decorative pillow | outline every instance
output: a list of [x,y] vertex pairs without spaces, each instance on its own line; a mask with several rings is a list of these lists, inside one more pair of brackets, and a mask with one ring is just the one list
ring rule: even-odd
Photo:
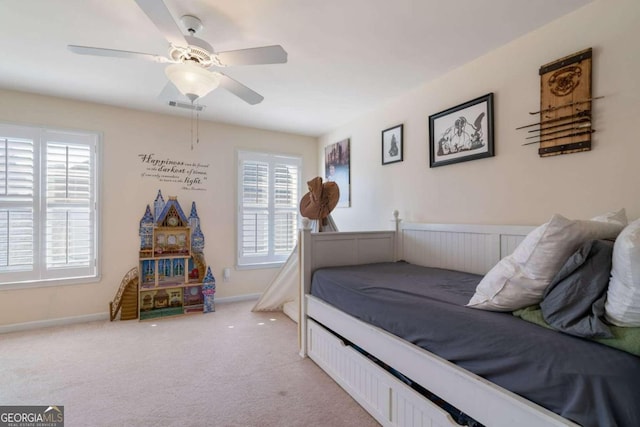
[[611,275],[605,307],[605,318],[617,326],[640,326],[640,219],[628,225],[620,234],[614,244]]
[[597,221],[613,223],[618,223],[624,227],[628,226],[628,220],[626,214],[626,210],[623,208],[616,212],[608,212],[590,219],[593,221]]
[[611,261],[613,250],[613,241],[592,240],[583,244],[574,254],[569,257],[560,270],[552,280],[545,292],[540,306],[545,321],[558,330],[576,336],[590,338],[613,338],[610,328],[600,319],[604,314],[604,307],[611,268]]
[[475,293],[467,305],[474,308],[497,311],[513,311],[517,309],[539,303],[545,290],[566,259],[583,243],[589,240],[614,239],[624,227],[620,223],[583,220],[570,220],[560,215],[556,214],[546,223],[533,230],[520,244],[511,255],[505,257],[486,274],[478,285]]

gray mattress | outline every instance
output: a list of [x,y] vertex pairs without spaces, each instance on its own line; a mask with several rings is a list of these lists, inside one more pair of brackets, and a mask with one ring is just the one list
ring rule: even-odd
[[319,269],[313,274],[311,294],[357,318],[386,330],[573,421],[586,426],[640,426],[640,358],[604,345],[544,328],[517,318],[510,314],[484,311],[465,307],[482,276],[455,271],[424,267],[399,262]]

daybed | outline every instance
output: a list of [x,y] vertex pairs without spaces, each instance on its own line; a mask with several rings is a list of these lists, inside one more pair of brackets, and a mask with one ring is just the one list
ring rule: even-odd
[[[464,306],[481,277],[502,258],[511,253],[534,227],[425,224],[400,224],[396,219],[396,231],[319,233],[302,230],[300,236],[301,294],[299,332],[301,356],[309,356],[337,382],[382,425],[415,426],[457,426],[456,421],[496,426],[636,425],[640,419],[639,405],[633,401],[640,395],[640,359],[636,356],[585,339],[577,338],[526,322],[509,314],[477,310]],[[436,275],[443,291],[435,296],[436,304],[422,310],[414,303],[404,303],[398,311],[411,313],[410,317],[431,329],[426,336],[415,336],[416,328],[409,327],[407,340],[395,336],[407,327],[403,319],[393,318],[393,306],[399,293],[421,298],[419,271],[422,267],[437,268],[427,274]],[[507,330],[499,323],[503,321],[522,325],[507,352],[507,359],[496,359],[494,348]],[[375,287],[389,281],[392,290],[367,308],[358,281],[368,274],[367,286]],[[328,287],[319,286],[312,292],[312,275],[320,268]],[[542,350],[532,361],[522,360],[518,353],[528,353],[535,349]],[[448,322],[456,328],[444,336],[438,334]],[[584,382],[580,375],[584,371],[594,373],[595,378]],[[458,311],[451,320],[446,318],[447,305]],[[582,400],[581,393],[592,394],[593,402]],[[614,377],[611,384],[598,387],[609,376]],[[561,374],[556,375],[554,364],[563,365]],[[337,288],[346,288],[346,293],[336,296]],[[567,360],[572,353],[578,356],[575,363]],[[470,347],[481,342],[485,338],[484,348]],[[508,376],[520,370],[519,380]],[[559,394],[564,394],[564,400],[554,403]],[[486,331],[470,329],[478,325]],[[391,312],[392,320],[383,320]],[[453,285],[448,277],[454,274]],[[455,280],[465,284],[457,287]],[[443,357],[455,359],[454,364]]]

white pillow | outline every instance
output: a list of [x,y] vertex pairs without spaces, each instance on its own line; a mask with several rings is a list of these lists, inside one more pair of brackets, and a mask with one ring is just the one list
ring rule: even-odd
[[581,220],[570,220],[556,213],[550,221],[531,231],[510,256],[505,257],[488,272],[477,286],[475,293],[467,305],[474,308],[497,311],[512,311],[539,303],[546,288],[569,256],[575,252],[582,243],[594,239],[614,239],[624,227],[618,220],[610,222]]
[[607,299],[605,305],[605,318],[615,325],[629,327],[640,327],[640,219],[628,225],[620,234],[615,242],[613,251],[611,276],[607,293]]
[[591,218],[592,221],[597,221],[614,223],[618,223],[625,227],[628,225],[628,222],[626,214],[626,210],[623,208],[616,212],[608,212],[604,214]]

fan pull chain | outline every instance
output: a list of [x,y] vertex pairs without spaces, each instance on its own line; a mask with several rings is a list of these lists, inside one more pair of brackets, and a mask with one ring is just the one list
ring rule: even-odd
[[199,144],[199,112],[200,111],[196,110],[196,144]]
[[[193,150],[194,128],[194,111],[192,108],[191,112],[190,123],[190,138],[191,150]],[[192,104],[193,106],[193,102],[192,100]]]

